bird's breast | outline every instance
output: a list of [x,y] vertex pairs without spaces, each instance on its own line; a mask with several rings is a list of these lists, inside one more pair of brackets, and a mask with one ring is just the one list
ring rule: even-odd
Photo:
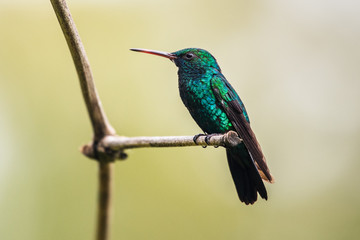
[[222,133],[228,131],[232,129],[232,125],[230,121],[220,105],[212,91],[210,83],[210,79],[202,78],[197,78],[193,79],[189,78],[185,79],[179,77],[179,89],[181,98],[185,106],[186,106],[193,118],[204,132],[211,133]]

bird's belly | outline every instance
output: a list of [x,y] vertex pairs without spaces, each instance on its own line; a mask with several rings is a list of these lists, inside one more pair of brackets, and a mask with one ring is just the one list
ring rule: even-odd
[[223,133],[234,129],[229,119],[226,114],[218,104],[216,99],[210,88],[208,89],[204,88],[201,89],[197,88],[189,88],[185,91],[179,91],[184,104],[187,108],[193,118],[202,130],[207,133]]
[[201,108],[196,108],[192,112],[189,108],[189,111],[193,118],[197,123],[202,130],[207,133],[223,133],[233,129],[232,125],[230,121],[224,112],[219,108],[218,107],[212,108],[214,106],[209,106],[208,104],[205,108],[199,107]]

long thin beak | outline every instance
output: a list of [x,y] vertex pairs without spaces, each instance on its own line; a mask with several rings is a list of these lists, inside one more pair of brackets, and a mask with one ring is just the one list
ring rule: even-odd
[[172,60],[177,58],[176,55],[170,53],[158,51],[145,49],[141,49],[133,48],[134,49],[129,49],[133,51],[146,53],[155,55],[164,57],[169,59]]

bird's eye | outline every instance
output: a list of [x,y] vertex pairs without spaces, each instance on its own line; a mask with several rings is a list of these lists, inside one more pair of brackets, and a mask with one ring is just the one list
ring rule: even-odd
[[187,60],[189,60],[193,59],[195,55],[193,53],[189,52],[190,53],[186,53],[183,58]]

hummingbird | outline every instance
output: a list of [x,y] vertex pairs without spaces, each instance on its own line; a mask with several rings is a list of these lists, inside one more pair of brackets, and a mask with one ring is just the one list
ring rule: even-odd
[[[250,122],[248,114],[243,103],[237,93],[224,76],[214,56],[204,49],[196,48],[188,48],[170,53],[145,49],[129,49],[133,51],[146,53],[164,57],[170,59],[178,68],[178,85],[181,99],[195,121],[202,130],[209,138],[214,134],[221,134],[234,130],[243,141],[235,147],[226,147],[227,160],[239,199],[247,205],[252,204],[257,201],[258,193],[263,199],[268,200],[267,192],[263,180],[272,183],[273,179],[260,146],[250,126]],[[204,134],[199,134],[194,137],[195,144],[198,136]]]

